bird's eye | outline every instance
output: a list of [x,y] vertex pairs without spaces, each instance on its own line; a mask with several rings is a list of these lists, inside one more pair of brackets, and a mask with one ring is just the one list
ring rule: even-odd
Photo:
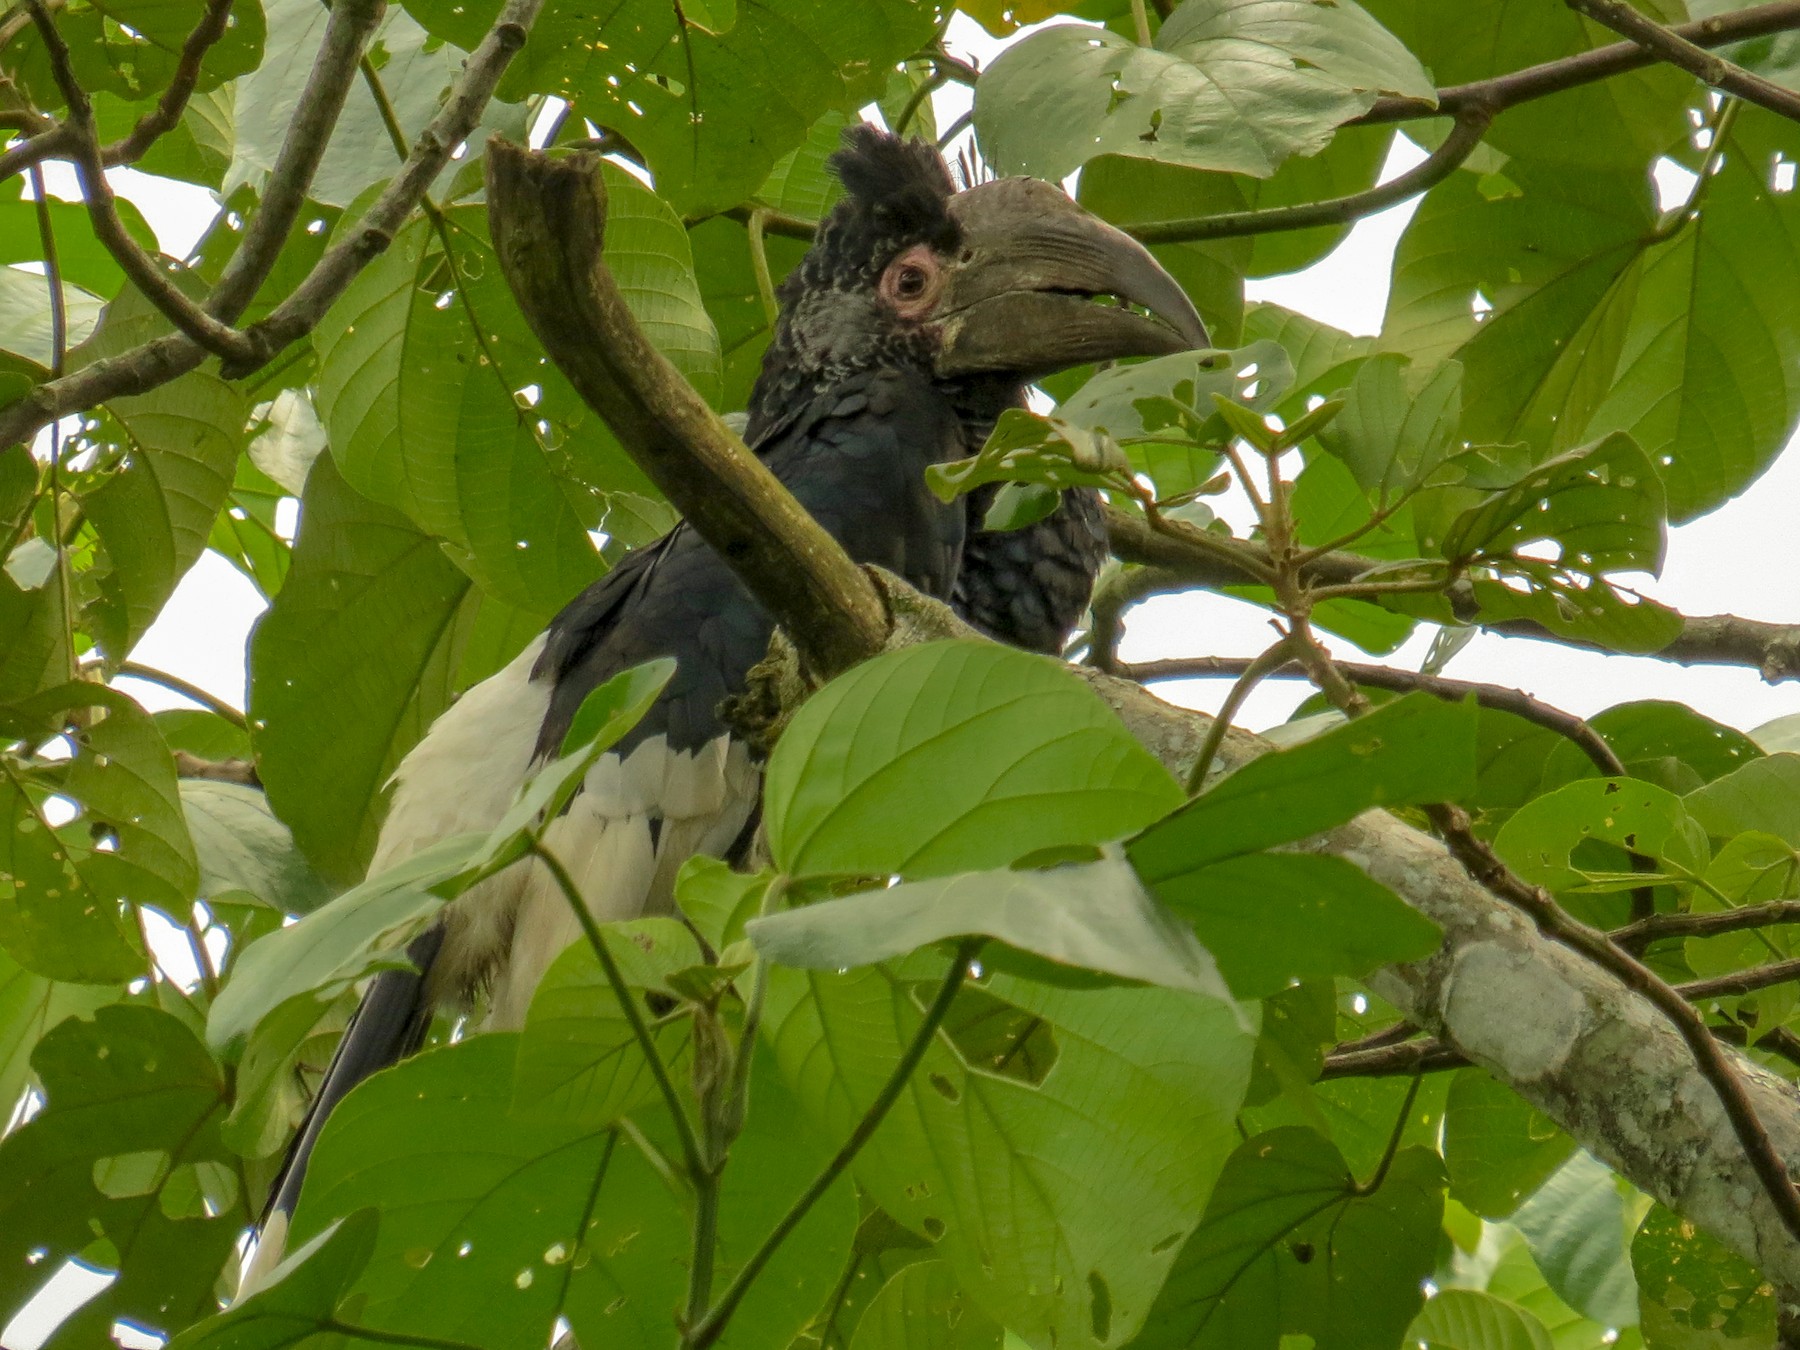
[[928,277],[922,268],[914,265],[907,265],[898,269],[894,282],[895,293],[902,299],[916,299],[925,292],[928,282]]
[[926,246],[914,246],[890,262],[881,276],[879,290],[884,299],[905,317],[911,319],[921,318],[934,302],[941,283],[940,267]]

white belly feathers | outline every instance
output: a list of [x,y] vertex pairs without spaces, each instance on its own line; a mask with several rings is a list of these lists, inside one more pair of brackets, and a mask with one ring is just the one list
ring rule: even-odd
[[[583,790],[545,834],[545,846],[566,866],[595,917],[605,922],[670,911],[675,874],[690,855],[723,853],[742,831],[755,805],[761,777],[743,747],[722,736],[694,751],[673,751],[659,734],[640,743],[625,756],[604,754],[588,772]],[[394,800],[380,835],[370,872],[386,868],[450,834],[490,829],[508,808],[531,770],[531,751],[549,705],[550,683],[529,678],[543,644],[541,636],[504,669],[472,688],[437,720],[396,771]],[[428,977],[428,993],[434,1002],[468,1004],[484,986],[491,993],[487,1027],[503,1030],[521,1027],[538,980],[558,954],[581,935],[579,926],[555,883],[540,863],[521,862],[463,894],[443,911],[444,941]]]

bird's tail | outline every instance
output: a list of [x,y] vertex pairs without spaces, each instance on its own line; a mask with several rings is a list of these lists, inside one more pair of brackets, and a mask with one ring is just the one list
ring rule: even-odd
[[442,925],[435,925],[410,943],[406,954],[415,968],[383,971],[372,980],[344,1032],[318,1092],[294,1138],[273,1186],[258,1229],[258,1244],[240,1285],[240,1299],[260,1288],[284,1254],[288,1226],[299,1197],[310,1154],[327,1119],[342,1098],[367,1077],[417,1052],[429,1029],[433,1010],[425,995],[426,977],[443,941]]

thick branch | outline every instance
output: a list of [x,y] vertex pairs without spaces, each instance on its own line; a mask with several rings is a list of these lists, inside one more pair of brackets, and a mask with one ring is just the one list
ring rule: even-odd
[[[1791,1301],[1800,1290],[1800,1252],[1690,1047],[1667,1018],[1629,985],[1542,932],[1528,916],[1489,893],[1439,841],[1380,811],[1373,811],[1300,847],[1351,861],[1444,929],[1444,943],[1430,959],[1373,973],[1368,984],[1410,1023],[1505,1082],[1629,1180],[1717,1236],[1762,1270]],[[1083,668],[1075,668],[1116,711],[1133,735],[1183,780],[1207,739],[1212,718],[1166,705],[1138,685]],[[1745,1058],[1731,1053],[1730,1067],[1777,1157],[1800,1158],[1800,1090]],[[883,577],[898,642],[974,635],[944,608]],[[1229,771],[1268,748],[1259,738],[1235,731],[1226,736],[1218,758]],[[1707,997],[1712,981],[1680,987],[1683,996]],[[1746,971],[1736,983],[1777,977]]]
[[[1381,124],[1439,115],[1454,115],[1470,104],[1480,104],[1496,111],[1653,65],[1661,58],[1629,40],[1484,80],[1439,90],[1435,104],[1418,99],[1382,97],[1357,122],[1361,124]],[[1714,48],[1757,37],[1800,28],[1800,0],[1782,0],[1675,26],[1666,31],[1701,48]]]
[[695,530],[724,557],[821,674],[832,674],[879,650],[889,628],[879,597],[868,579],[649,342],[627,307],[601,255],[607,210],[599,157],[585,151],[557,160],[495,138],[487,146],[487,179],[491,230],[501,266],[529,322],[551,357]]
[[1618,0],[1565,0],[1570,7],[1630,40],[1655,58],[1686,71],[1706,84],[1793,120],[1800,120],[1800,96],[1708,51]]
[[[1145,594],[1185,587],[1218,588],[1257,584],[1254,567],[1268,565],[1267,547],[1254,541],[1212,539],[1199,548],[1186,539],[1155,531],[1141,518],[1110,507],[1105,516],[1114,555],[1123,561],[1154,567],[1165,584]],[[1736,665],[1754,668],[1770,683],[1800,678],[1800,625],[1777,624],[1730,615],[1682,616],[1682,632],[1652,656],[1680,665]],[[1467,587],[1453,587],[1448,596],[1461,618],[1488,631],[1534,638],[1584,650],[1612,652],[1599,642],[1557,634],[1527,619],[1482,622]],[[1307,582],[1322,586],[1351,584],[1384,564],[1349,553],[1331,553],[1306,565]]]

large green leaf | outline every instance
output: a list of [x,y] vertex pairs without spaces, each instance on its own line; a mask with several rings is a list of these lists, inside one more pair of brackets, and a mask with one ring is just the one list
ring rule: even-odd
[[1315,154],[1325,147],[1337,127],[1365,111],[1383,91],[1434,100],[1436,90],[1416,59],[1351,0],[1320,6],[1301,0],[1220,0],[1184,6],[1162,25],[1150,49],[1106,29],[1053,25],[1014,44],[995,61],[977,88],[974,107],[977,132],[986,158],[999,170],[1059,180],[1097,154],[1115,153],[1268,178],[1289,156]]
[[1623,1327],[1637,1322],[1637,1293],[1628,1248],[1647,1199],[1640,1204],[1635,1192],[1606,1166],[1585,1153],[1577,1153],[1512,1217],[1550,1287],[1572,1307],[1603,1325]]
[[904,648],[860,665],[827,685],[803,706],[785,730],[768,767],[764,796],[770,846],[777,864],[790,873],[905,874],[914,878],[1008,864],[1041,849],[1105,842],[1137,829],[1181,800],[1178,786],[1089,687],[1052,661],[990,643],[951,641]]
[[358,1321],[392,1332],[439,1337],[489,1349],[544,1346],[557,1316],[567,1316],[582,1344],[652,1347],[669,1339],[685,1276],[689,1226],[681,1202],[646,1158],[613,1131],[512,1118],[508,1112],[516,1035],[486,1034],[421,1055],[362,1084],[336,1107],[310,1161],[303,1194],[293,1220],[292,1241],[303,1241],[334,1221],[372,1204],[382,1212],[381,1230],[353,1292],[363,1301]]
[[908,1264],[885,1283],[862,1315],[849,1350],[1001,1350],[1004,1330],[981,1313],[959,1286],[946,1262],[929,1260]]
[[[1643,700],[1614,706],[1588,719],[1631,774],[1681,795],[1727,775],[1764,754],[1754,739],[1737,729],[1718,722],[1681,703],[1663,700]],[[1543,790],[1601,772],[1579,746],[1560,737],[1543,762]]]
[[767,958],[792,967],[832,970],[877,963],[950,937],[980,933],[1056,963],[1220,998],[1230,997],[1209,954],[1147,894],[1127,863],[1110,859],[1041,870],[998,870],[911,882],[807,906],[749,921],[747,935]]
[[372,851],[387,781],[402,756],[449,703],[455,685],[460,645],[469,614],[469,582],[434,543],[394,511],[360,498],[339,476],[330,460],[322,457],[309,476],[292,573],[251,639],[250,713],[260,772],[270,804],[326,878],[347,883],[360,875]]
[[143,973],[149,961],[142,944],[137,906],[155,905],[178,919],[186,918],[198,884],[198,867],[181,808],[173,762],[151,717],[123,693],[84,682],[48,692],[32,704],[34,712],[82,712],[85,724],[69,733],[77,754],[53,790],[79,809],[72,821],[52,826],[48,800],[53,785],[28,779],[14,764],[0,760],[0,940],[20,964],[50,979],[99,982],[125,981]]
[[[262,64],[237,83],[235,131],[223,193],[228,196],[241,184],[262,191],[302,99],[330,11],[315,0],[267,0],[271,44],[281,55]],[[462,65],[464,54],[432,38],[406,13],[390,10],[371,45],[371,57],[404,135],[415,136],[431,121]],[[391,176],[400,165],[374,96],[362,79],[354,81],[307,196],[325,206],[346,207],[371,186]],[[523,106],[497,102],[489,104],[467,142],[471,155],[479,155],[488,135],[497,132],[522,140],[526,121]],[[447,164],[437,183],[447,185],[467,160]]]
[[1782,753],[1759,758],[1687,795],[1682,801],[1689,815],[1712,837],[1727,838],[1752,830],[1775,836],[1793,847],[1800,847],[1800,754]]
[[1800,206],[1772,184],[1773,163],[1795,143],[1789,125],[1748,108],[1725,134],[1723,160],[1688,219],[1657,230],[1644,176],[1524,163],[1507,168],[1510,191],[1489,195],[1471,175],[1458,175],[1430,193],[1397,254],[1384,343],[1420,355],[1456,355],[1467,368],[1465,434],[1477,440],[1527,441],[1541,453],[1572,447],[1617,430],[1630,433],[1660,469],[1673,519],[1689,519],[1743,490],[1778,453],[1800,412],[1800,342],[1771,298],[1789,283],[1800,285]]
[[1318,436],[1323,445],[1346,464],[1359,487],[1384,503],[1422,484],[1456,447],[1460,421],[1461,367],[1453,362],[1421,369],[1399,355],[1385,354],[1363,363],[1350,385],[1344,406]]
[[[99,597],[91,612],[100,642],[114,659],[122,660],[158,614],[179,580],[204,552],[214,520],[225,504],[249,413],[249,402],[241,391],[222,380],[210,364],[143,393],[114,397],[82,439],[103,460],[122,458],[122,466],[83,493],[82,505],[99,536],[108,564],[99,577]],[[72,366],[106,360],[171,331],[168,322],[132,287],[110,304],[100,329],[70,357]]]
[[273,816],[262,793],[243,785],[188,778],[180,783],[181,799],[200,869],[200,895],[211,898],[225,891],[245,891],[286,913],[307,913],[329,899],[329,890],[296,849],[289,829]]
[[1200,1225],[1184,1244],[1142,1335],[1132,1344],[1139,1350],[1276,1350],[1284,1333],[1310,1335],[1321,1350],[1388,1350],[1416,1315],[1422,1302],[1421,1281],[1433,1265],[1442,1205],[1442,1164],[1427,1148],[1402,1148],[1379,1175],[1360,1185],[1334,1146],[1308,1129],[1288,1127],[1250,1138],[1231,1155]]
[[1639,1306],[1646,1342],[1653,1347],[1669,1346],[1693,1350],[1771,1350],[1778,1345],[1776,1296],[1760,1273],[1716,1238],[1657,1204],[1643,1221],[1631,1243],[1631,1260],[1639,1291]]
[[1447,1289],[1433,1295],[1407,1331],[1405,1343],[1433,1350],[1554,1350],[1550,1334],[1541,1321],[1527,1311],[1490,1294],[1475,1290]]
[[57,982],[36,974],[17,964],[4,950],[0,948],[0,1111],[12,1111],[32,1076],[30,1058],[40,1040],[52,1028],[71,1016],[88,1017],[98,1008],[116,1000],[120,994],[118,986]]
[[[657,1090],[645,1057],[593,951],[584,940],[570,947],[554,962],[538,984],[521,1037],[514,1070],[513,1097],[515,1111],[536,1120],[554,1120],[587,1126],[607,1126],[655,1096]],[[638,992],[639,1012],[647,1024],[658,1016],[644,1001],[645,992],[666,1000],[674,997],[665,977],[701,961],[700,949],[689,929],[677,919],[655,917],[604,926],[603,933],[629,987]],[[692,1032],[690,1022],[682,1019],[659,1028],[655,1039],[665,1063],[684,1067]]]
[[[46,374],[54,359],[52,310],[48,285],[44,277],[13,267],[0,268],[0,339],[0,350],[21,358]],[[102,298],[67,280],[62,286],[67,342],[78,343],[89,337],[100,319],[104,306]],[[14,229],[27,223],[21,219]]]
[[118,1278],[64,1328],[65,1344],[102,1344],[115,1317],[153,1326],[181,1326],[214,1309],[213,1284],[247,1220],[234,1162],[217,1135],[229,1097],[220,1069],[181,1020],[149,1006],[113,1006],[97,1009],[91,1021],[72,1018],[49,1031],[32,1056],[47,1098],[43,1110],[0,1144],[0,1306],[19,1307],[50,1270],[76,1255],[118,1271]]
[[1458,799],[1474,785],[1474,704],[1450,704],[1419,693],[1386,703],[1365,716],[1297,746],[1256,757],[1178,811],[1131,840],[1128,851],[1134,865],[1151,884],[1211,863],[1300,839],[1341,824],[1368,809]]
[[1634,779],[1585,779],[1532,800],[1511,817],[1494,840],[1496,851],[1528,882],[1551,889],[1630,889],[1637,884],[1619,852],[1602,858],[1598,867],[1576,851],[1594,840],[1658,860],[1679,874],[1704,872],[1710,854],[1703,829],[1684,809],[1683,800],[1652,784]]
[[[709,214],[742,201],[765,178],[780,156],[802,143],[815,120],[829,109],[855,109],[884,91],[888,67],[929,40],[936,15],[923,0],[876,0],[848,6],[829,0],[742,0],[737,4],[676,7],[657,0],[582,0],[547,9],[500,87],[504,97],[547,92],[572,99],[578,113],[619,131],[645,157],[662,193],[688,215]],[[430,30],[470,49],[499,9],[497,0],[411,0],[406,7]]]
[[1461,1069],[1452,1079],[1445,1116],[1443,1149],[1452,1196],[1481,1216],[1496,1219],[1511,1214],[1525,1197],[1536,1191],[1571,1155],[1576,1144],[1539,1111],[1479,1068]]
[[[895,1220],[933,1240],[960,1285],[987,1315],[1036,1342],[1083,1348],[1121,1344],[1139,1326],[1179,1240],[1196,1214],[1235,1136],[1231,1124],[1247,1083],[1253,1037],[1226,1003],[1157,988],[1063,988],[994,974],[963,993],[1015,1013],[1054,1044],[1054,1061],[1031,1082],[995,1070],[986,1055],[965,1060],[942,1035],[933,1041],[884,1123],[853,1164],[858,1182]],[[795,1095],[832,1138],[843,1138],[887,1079],[944,970],[942,959],[921,957],[904,964],[842,974],[771,970],[765,1028]]]

